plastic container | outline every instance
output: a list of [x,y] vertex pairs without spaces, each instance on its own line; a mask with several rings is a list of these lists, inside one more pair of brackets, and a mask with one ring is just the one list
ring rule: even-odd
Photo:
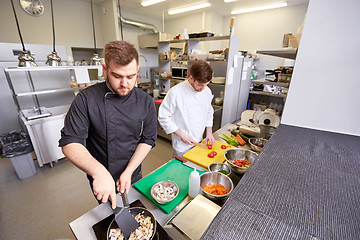
[[198,172],[197,172],[195,168],[194,167],[194,171],[192,171],[189,177],[189,189],[188,193],[190,197],[191,198],[195,198],[200,192],[200,176]]

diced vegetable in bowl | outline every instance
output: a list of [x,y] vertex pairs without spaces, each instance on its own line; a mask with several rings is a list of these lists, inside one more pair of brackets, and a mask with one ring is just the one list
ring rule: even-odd
[[211,200],[222,201],[222,200],[226,200],[232,192],[233,190],[233,183],[231,179],[227,176],[221,173],[217,172],[206,172],[200,175],[200,185],[203,195]]
[[233,171],[238,174],[244,174],[250,166],[255,159],[256,159],[258,154],[252,151],[247,149],[237,148],[231,148],[233,149],[229,149],[224,153],[225,159],[230,165]]

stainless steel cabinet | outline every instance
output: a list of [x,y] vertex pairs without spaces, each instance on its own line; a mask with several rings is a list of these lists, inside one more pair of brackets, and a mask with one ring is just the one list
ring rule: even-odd
[[72,66],[70,67],[56,67],[10,68],[4,69],[7,80],[12,93],[13,98],[17,108],[21,126],[28,134],[32,142],[39,166],[41,167],[45,164],[53,165],[53,163],[64,157],[58,145],[58,141],[60,138],[60,131],[63,127],[64,119],[69,107],[75,96],[76,92],[84,88],[84,87],[71,88],[71,80],[75,75],[78,79],[78,83],[85,81],[81,77],[86,78],[88,69],[98,69],[98,66]]

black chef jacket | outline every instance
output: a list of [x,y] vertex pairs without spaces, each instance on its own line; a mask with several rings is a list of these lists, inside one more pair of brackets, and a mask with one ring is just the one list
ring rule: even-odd
[[[107,87],[106,83],[100,83],[87,88],[79,93],[74,100],[65,118],[64,127],[61,131],[61,138],[58,143],[60,147],[64,146],[70,143],[79,143],[84,145],[93,157],[108,169],[115,181],[119,178],[121,174],[125,169],[130,159],[134,153],[139,143],[145,143],[154,147],[157,134],[157,121],[155,105],[152,98],[145,92],[136,87],[126,96],[120,96],[114,93]],[[132,183],[138,180],[142,177],[141,164],[134,172],[132,176]],[[92,178],[88,176],[89,179],[92,183]]]

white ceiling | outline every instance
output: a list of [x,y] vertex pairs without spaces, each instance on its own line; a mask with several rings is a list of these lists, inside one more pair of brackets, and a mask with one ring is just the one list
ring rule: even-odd
[[[146,7],[142,7],[140,3],[144,0],[120,0],[121,10],[122,11],[135,14],[145,16],[151,18],[158,19],[162,19],[164,12],[164,19],[176,18],[181,16],[182,17],[186,15],[204,11],[212,11],[224,16],[229,16],[231,11],[233,10],[245,8],[252,7],[274,3],[284,2],[286,0],[238,0],[234,2],[228,3],[224,3],[224,0],[170,0]],[[170,15],[166,12],[172,8],[178,8],[182,6],[202,2],[207,1],[211,3],[211,7],[203,9],[175,15]],[[308,0],[287,0],[288,6],[301,4],[310,2]],[[92,0],[96,3],[102,2],[106,0]]]

